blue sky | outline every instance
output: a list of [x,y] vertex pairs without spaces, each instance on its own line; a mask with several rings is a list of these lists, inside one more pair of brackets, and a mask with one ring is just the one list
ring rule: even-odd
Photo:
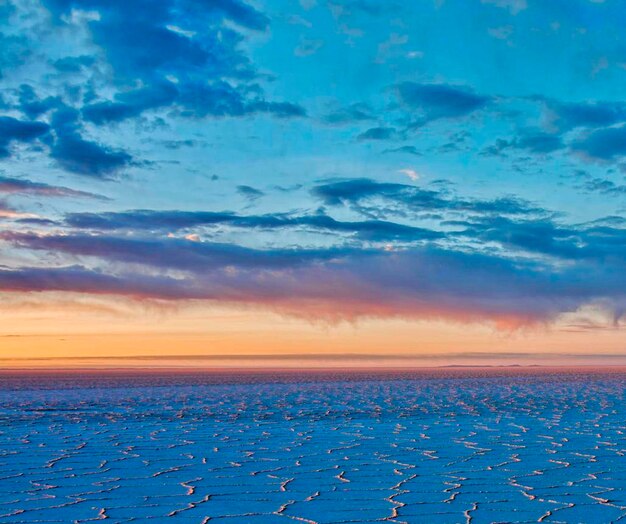
[[626,184],[625,13],[620,2],[609,0],[516,0],[384,2],[369,0],[242,2],[238,0],[175,0],[126,2],[119,0],[27,0],[5,3],[0,12],[0,217],[2,221],[0,289],[8,293],[57,292],[116,295],[151,300],[196,300],[277,308],[296,315],[372,316],[518,324],[550,321],[599,303],[612,330],[620,326],[626,298],[624,280]]

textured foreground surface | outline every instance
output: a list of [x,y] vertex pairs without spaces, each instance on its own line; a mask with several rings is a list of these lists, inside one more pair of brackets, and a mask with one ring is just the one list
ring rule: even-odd
[[3,376],[0,394],[0,522],[84,522],[93,520],[210,523],[365,522],[610,522],[626,520],[626,411],[623,374],[579,373],[443,371],[428,373],[308,377],[212,375],[63,377]]

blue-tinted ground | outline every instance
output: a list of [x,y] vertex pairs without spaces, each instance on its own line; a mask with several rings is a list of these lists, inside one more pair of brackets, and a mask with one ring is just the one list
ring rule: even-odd
[[626,405],[624,401],[624,375],[595,373],[518,373],[440,372],[378,376],[334,376],[329,378],[274,376],[167,376],[52,378],[3,375],[0,397],[0,522],[85,522],[107,518],[109,522],[256,523],[432,522],[436,523],[531,522],[626,522]]

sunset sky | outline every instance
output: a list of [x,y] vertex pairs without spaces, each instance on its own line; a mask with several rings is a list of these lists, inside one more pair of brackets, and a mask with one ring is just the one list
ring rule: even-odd
[[0,365],[105,357],[167,356],[167,362],[198,362],[192,356],[250,355],[255,365],[283,356],[293,362],[360,362],[497,363],[619,360],[626,351],[626,10],[615,0],[299,0],[10,0],[0,5]]

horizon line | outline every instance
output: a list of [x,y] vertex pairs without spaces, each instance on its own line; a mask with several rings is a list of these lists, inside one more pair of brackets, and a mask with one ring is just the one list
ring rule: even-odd
[[21,357],[0,357],[0,362],[46,361],[109,360],[148,360],[152,361],[167,360],[180,360],[184,361],[203,360],[316,360],[343,360],[347,359],[368,360],[421,360],[467,358],[472,358],[484,360],[492,360],[518,358],[531,358],[535,359],[556,358],[576,359],[587,358],[613,359],[618,358],[626,358],[626,353],[604,353],[526,352],[466,352],[413,354],[401,353],[384,354],[380,353],[345,353],[299,353],[227,354],[186,354],[178,355],[174,354],[156,355],[85,355]]

